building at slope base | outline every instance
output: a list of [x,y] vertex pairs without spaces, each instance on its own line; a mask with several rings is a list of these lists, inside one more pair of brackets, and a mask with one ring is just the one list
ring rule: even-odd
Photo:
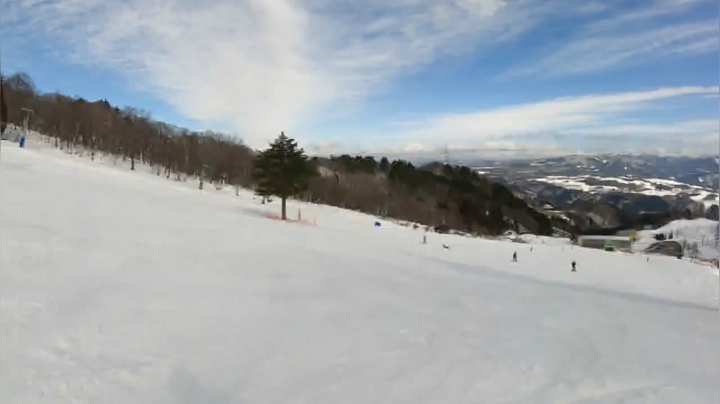
[[576,244],[582,247],[598,249],[609,251],[613,251],[632,252],[632,236],[617,236],[589,235],[587,236],[578,236]]

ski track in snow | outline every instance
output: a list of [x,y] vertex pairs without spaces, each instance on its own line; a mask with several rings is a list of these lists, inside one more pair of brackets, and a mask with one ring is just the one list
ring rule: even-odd
[[[3,141],[0,168],[0,403],[517,403],[720,403],[720,331],[718,311],[718,278],[714,269],[671,258],[609,253],[556,244],[521,244],[429,233],[427,246],[422,244],[422,232],[387,222],[375,229],[373,217],[330,207],[288,202],[291,216],[300,208],[304,217],[318,219],[317,227],[265,219],[264,215],[279,208],[277,201],[263,206],[247,191],[196,189],[197,185],[148,175],[141,165],[136,172],[49,149],[30,141],[26,150]],[[577,260],[579,272],[570,273],[570,261]],[[519,263],[511,262],[512,251],[518,251]]]

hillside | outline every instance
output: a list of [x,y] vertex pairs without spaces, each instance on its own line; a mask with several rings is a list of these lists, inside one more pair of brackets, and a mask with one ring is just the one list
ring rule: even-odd
[[[546,235],[553,234],[552,222],[544,215],[513,194],[504,186],[479,175],[466,167],[455,167],[437,163],[417,168],[408,161],[382,159],[378,162],[372,157],[342,155],[328,158],[313,157],[310,161],[318,175],[311,179],[306,191],[296,196],[300,200],[344,208],[395,220],[410,221],[426,228],[480,235],[498,235],[508,230],[529,232]],[[166,160],[164,149],[143,152],[137,157],[118,151],[83,145],[82,142],[58,143],[58,137],[29,130],[27,142],[30,148],[54,148],[67,154],[88,155],[93,159],[107,157],[116,163],[120,159],[129,165],[130,170],[145,170],[168,179],[197,182],[200,189],[207,183],[221,187],[229,185],[237,189],[243,187],[253,189],[255,183],[250,173],[254,165],[254,153],[241,144],[206,134],[193,134],[186,138],[171,136],[161,142],[170,150],[169,142],[176,142],[187,151]],[[5,139],[17,142],[25,132],[14,125],[9,125],[5,133]],[[190,144],[195,144],[194,152],[190,152]],[[189,164],[193,160],[192,170]]]
[[[635,250],[641,251],[648,247],[653,243],[657,241],[655,236],[661,234],[665,236],[665,239],[670,239],[676,241],[685,247],[686,255],[693,255],[700,259],[713,260],[718,259],[718,222],[706,219],[697,219],[693,220],[677,220],[655,230],[641,231],[637,233],[638,239],[635,243]],[[697,253],[692,252],[693,245],[697,246]]]
[[[138,165],[149,165],[158,176],[178,179],[199,178],[201,182],[249,188],[256,186],[252,174],[257,151],[247,147],[238,137],[210,131],[195,132],[152,119],[148,113],[128,107],[120,109],[103,100],[93,101],[56,94],[39,94],[28,74],[18,73],[3,80],[3,93],[7,99],[7,129],[3,139],[19,139],[25,118],[29,118],[29,128],[48,145],[73,153],[80,153],[117,156],[129,162],[132,170]],[[408,161],[396,160],[391,162],[384,158],[379,161],[372,157],[343,155],[330,157],[317,156],[313,158],[320,174],[299,197],[304,200],[350,209],[380,216],[420,223],[426,226],[470,233],[498,235],[507,230],[522,230],[550,235],[553,231],[551,221],[498,183],[482,177],[465,167],[448,167],[437,172],[420,169]],[[30,119],[23,108],[34,110]]]
[[[428,244],[422,244],[423,232],[385,221],[375,228],[375,217],[326,206],[291,201],[289,212],[300,211],[306,224],[281,222],[267,218],[278,210],[277,202],[263,205],[248,192],[229,187],[197,189],[197,184],[170,180],[138,168],[131,172],[128,161],[72,156],[51,147],[22,149],[4,140],[0,160],[0,283],[3,289],[0,311],[2,361],[0,365],[0,402],[207,403],[426,403],[593,402],[718,403],[720,373],[717,270],[670,258],[615,254],[552,243],[523,244],[428,233]],[[569,273],[571,260],[577,260],[580,272]],[[513,251],[518,251],[519,263],[510,262]]]
[[[676,219],[701,217],[718,218],[717,193],[717,170],[711,170],[714,159],[657,158],[650,156],[573,156],[551,159],[494,163],[479,175],[477,170],[435,163],[414,166],[410,161],[379,159],[368,156],[317,156],[313,159],[321,175],[311,182],[307,192],[300,196],[303,200],[356,210],[374,215],[419,223],[425,226],[482,235],[498,235],[508,231],[561,235],[608,233],[630,228],[641,228],[646,224],[657,227]],[[203,182],[249,188],[255,186],[252,174],[256,151],[246,146],[236,137],[210,131],[192,131],[152,119],[148,113],[128,107],[121,109],[104,100],[91,101],[55,93],[41,94],[27,74],[17,73],[5,79],[3,88],[7,103],[8,131],[3,136],[8,139],[16,139],[26,113],[23,107],[34,111],[28,122],[30,127],[56,148],[77,153],[110,154],[121,157],[134,169],[136,164],[151,166],[157,175],[179,179],[198,178]],[[561,216],[541,212],[548,202],[565,213]],[[689,185],[673,179],[692,178],[697,185]]]

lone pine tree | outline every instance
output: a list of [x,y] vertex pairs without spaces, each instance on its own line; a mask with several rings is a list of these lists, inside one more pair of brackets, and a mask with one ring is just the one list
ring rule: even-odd
[[286,221],[286,201],[288,197],[294,196],[306,190],[310,179],[316,174],[314,167],[310,162],[303,149],[298,147],[296,141],[282,134],[271,144],[269,148],[262,152],[255,158],[253,175],[256,185],[256,194],[264,197],[275,196],[281,198],[281,219]]

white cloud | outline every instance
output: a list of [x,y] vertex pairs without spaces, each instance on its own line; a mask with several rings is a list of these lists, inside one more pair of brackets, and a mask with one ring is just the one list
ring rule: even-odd
[[711,155],[718,156],[720,149],[720,135],[716,132],[703,136],[699,137],[681,138],[679,144],[679,148],[674,150],[676,154],[690,156],[706,156]]
[[[605,136],[649,136],[658,137],[662,136],[666,138],[706,135],[718,132],[720,128],[718,120],[711,120],[703,119],[669,123],[664,125],[658,124],[611,125],[607,126],[600,126],[588,129],[583,129],[575,130],[574,133],[586,135]],[[720,137],[720,134],[714,135]]]
[[572,34],[572,40],[564,41],[553,49],[544,49],[537,55],[505,73],[501,78],[506,78],[529,75],[552,77],[586,73],[650,63],[669,58],[685,57],[702,54],[717,53],[720,43],[720,32],[717,12],[699,18],[667,19],[681,15],[697,6],[712,4],[710,0],[657,0],[646,2],[644,7],[636,10],[613,13],[608,17],[590,23],[580,31]]
[[589,24],[587,28],[589,32],[597,32],[606,33],[613,30],[624,29],[646,22],[655,18],[677,15],[686,12],[699,5],[706,4],[714,4],[712,0],[651,0],[640,4],[644,6],[637,9],[622,12]]
[[564,130],[568,131],[588,129],[588,127],[603,125],[627,116],[627,114],[651,109],[665,100],[687,96],[700,96],[717,92],[719,87],[674,87],[647,91],[573,97],[565,97],[529,104],[504,107],[473,113],[442,115],[429,120],[425,129],[407,135],[415,139],[422,137],[440,141],[448,137],[455,139],[474,139],[535,132]]
[[[700,138],[707,140],[714,136],[716,140],[720,138],[717,119],[679,121],[663,124],[641,121],[628,124],[628,120],[638,121],[637,115],[657,108],[670,101],[677,102],[681,99],[689,97],[700,99],[706,95],[718,92],[718,87],[675,87],[645,91],[558,98],[535,103],[497,108],[471,113],[441,115],[426,120],[421,129],[388,136],[396,145],[382,150],[394,153],[431,150],[439,157],[445,144],[452,149],[487,153],[544,154],[568,151],[555,144],[559,138],[567,145],[589,139],[605,143],[602,147],[619,151],[629,143],[640,139],[653,140],[645,146],[655,149],[661,143],[691,143]],[[407,144],[412,144],[409,150]]]
[[[388,91],[395,79],[448,56],[487,50],[510,41],[540,25],[555,20],[608,16],[584,29],[584,37],[571,41],[527,70],[561,74],[603,68],[657,58],[706,52],[717,43],[717,29],[704,20],[673,24],[665,28],[644,24],[659,16],[673,16],[707,0],[659,0],[632,13],[619,13],[621,1],[509,0],[294,0],[0,0],[5,43],[11,38],[21,50],[23,41],[42,40],[52,52],[72,62],[119,71],[138,89],[148,91],[177,108],[179,112],[210,127],[235,128],[252,146],[262,146],[283,129],[293,136],[305,133],[312,123],[328,117],[329,111],[347,113],[369,96]],[[423,138],[405,142],[424,152],[449,138],[472,143],[496,141],[493,137],[543,130],[552,131],[589,127],[665,98],[707,92],[701,88],[671,88],[656,91],[569,98],[484,111],[474,114],[447,114],[424,121],[428,128],[419,132],[404,129]],[[335,150],[342,146],[334,141],[314,142],[299,136],[308,149]]]
[[18,41],[34,38],[46,41],[48,49],[72,62],[101,67],[121,72],[139,89],[151,92],[191,118],[209,124],[232,124],[252,144],[273,137],[281,130],[293,131],[321,118],[330,107],[361,101],[367,96],[386,91],[394,78],[415,70],[444,56],[460,54],[495,45],[516,37],[546,19],[556,16],[596,12],[602,8],[595,3],[568,6],[563,1],[505,0],[399,0],[395,1],[375,0],[237,0],[2,0],[2,28]]

